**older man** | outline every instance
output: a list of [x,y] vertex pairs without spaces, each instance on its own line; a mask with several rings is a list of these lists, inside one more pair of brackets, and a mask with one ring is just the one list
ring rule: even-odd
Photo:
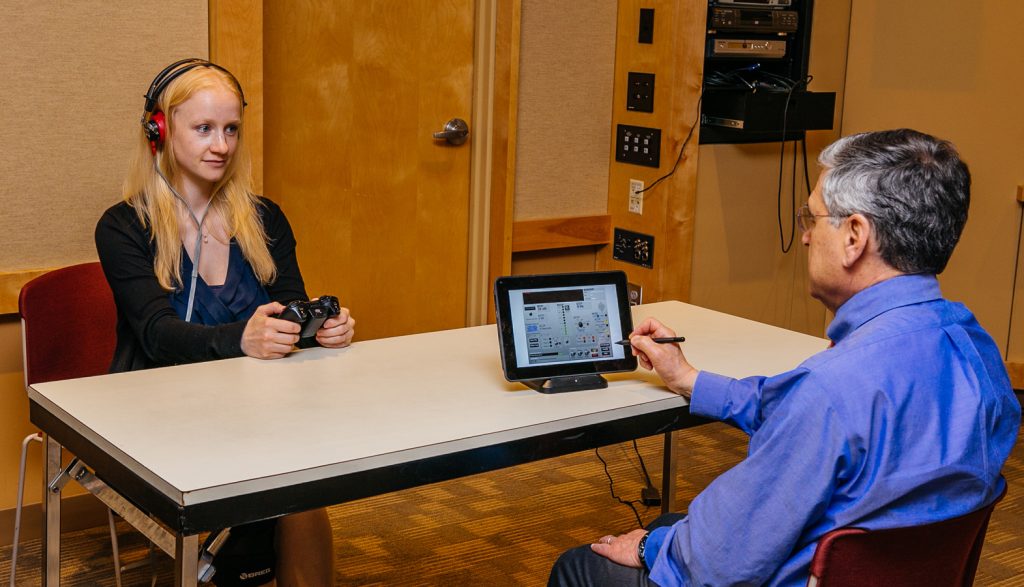
[[737,380],[695,369],[677,346],[654,344],[649,338],[675,335],[671,330],[650,318],[635,329],[630,341],[642,365],[655,369],[670,389],[691,399],[691,412],[727,422],[751,434],[748,457],[711,483],[690,505],[688,515],[658,518],[649,528],[597,539],[597,543],[568,551],[556,562],[548,585],[805,585],[816,541],[828,531],[849,525],[872,529],[923,524],[959,516],[990,503],[1003,489],[999,472],[1016,439],[1021,414],[995,343],[963,305],[943,299],[935,276],[944,269],[967,219],[970,173],[950,143],[907,129],[861,134],[840,139],[820,155],[823,173],[798,217],[808,255],[810,294],[836,315],[827,332],[834,345],[785,374]]

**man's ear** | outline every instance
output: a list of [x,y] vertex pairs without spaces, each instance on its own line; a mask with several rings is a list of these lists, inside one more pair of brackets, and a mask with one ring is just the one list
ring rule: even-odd
[[873,246],[872,231],[872,226],[867,217],[857,212],[846,218],[843,225],[843,266],[850,269],[869,252],[869,247]]

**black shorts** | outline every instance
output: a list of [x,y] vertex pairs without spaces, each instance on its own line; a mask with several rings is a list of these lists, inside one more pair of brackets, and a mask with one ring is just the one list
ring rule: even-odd
[[[230,535],[212,561],[216,570],[211,582],[218,587],[253,587],[264,584],[275,578],[276,570],[276,554],[275,535],[277,520],[273,519],[243,525],[231,528]],[[215,533],[207,540],[212,540]]]

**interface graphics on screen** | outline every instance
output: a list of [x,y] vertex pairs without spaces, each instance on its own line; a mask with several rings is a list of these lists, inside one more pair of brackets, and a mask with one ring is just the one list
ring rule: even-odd
[[510,291],[510,304],[512,312],[518,366],[530,366],[585,361],[611,360],[624,357],[624,348],[613,343],[621,338],[621,328],[614,284],[568,288],[559,288]]

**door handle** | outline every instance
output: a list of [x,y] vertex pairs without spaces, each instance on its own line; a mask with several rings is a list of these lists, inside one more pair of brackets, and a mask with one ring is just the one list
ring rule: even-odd
[[443,139],[452,145],[460,145],[466,142],[469,132],[469,128],[466,122],[459,118],[453,118],[446,123],[442,131],[433,133],[433,138],[439,140]]

